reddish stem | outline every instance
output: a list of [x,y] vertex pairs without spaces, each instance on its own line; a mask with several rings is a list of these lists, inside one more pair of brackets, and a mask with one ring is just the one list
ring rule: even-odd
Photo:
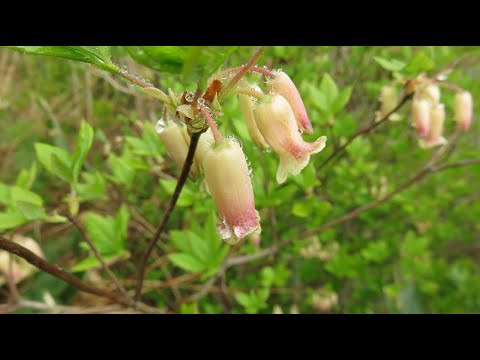
[[214,120],[208,110],[205,106],[201,106],[201,111],[204,115],[206,119],[208,125],[212,131],[212,133],[216,143],[219,143],[223,141],[222,137]]

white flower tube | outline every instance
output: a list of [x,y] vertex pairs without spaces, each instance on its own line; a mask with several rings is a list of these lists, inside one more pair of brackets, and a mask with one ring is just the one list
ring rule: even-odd
[[[239,100],[243,116],[246,122],[248,132],[252,140],[260,149],[264,149],[269,147],[258,128],[254,117],[253,110],[255,99],[248,95],[240,94],[239,96]],[[256,85],[251,86],[252,89],[261,93],[261,89]]]
[[281,95],[287,100],[291,107],[299,129],[303,132],[303,131],[308,134],[313,134],[313,128],[309,119],[302,99],[297,88],[289,76],[285,72],[278,71],[272,80],[267,81],[267,86],[268,90]]
[[467,132],[470,127],[473,114],[473,104],[472,97],[471,93],[467,91],[458,92],[455,97],[455,119],[459,127]]
[[276,176],[277,182],[282,184],[286,179],[288,174],[297,175],[307,166],[311,155],[320,152],[325,146],[327,138],[322,136],[312,143],[305,142],[298,131],[298,128],[293,111],[288,102],[283,96],[277,94],[265,95],[254,110],[254,114],[258,127],[264,138],[276,154],[280,157],[280,161]]
[[227,138],[218,143],[213,145],[211,149],[205,153],[203,164],[205,179],[207,183],[209,192],[212,196],[217,206],[219,218],[219,224],[217,228],[222,238],[232,245],[236,244],[241,239],[255,231],[260,231],[260,226],[258,213],[255,208],[253,188],[247,161],[238,141],[232,138]]

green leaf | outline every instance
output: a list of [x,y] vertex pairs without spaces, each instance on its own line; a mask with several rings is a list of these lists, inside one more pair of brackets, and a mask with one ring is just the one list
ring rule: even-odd
[[[28,170],[26,169],[22,169],[16,180],[16,186],[29,190],[33,184],[35,180],[37,172],[37,164],[35,161]],[[0,196],[1,198],[1,193]]]
[[[100,261],[95,257],[89,257],[79,262],[70,269],[71,272],[83,272],[95,268],[99,268],[101,265]],[[127,259],[130,257],[130,253],[125,250],[115,254],[103,257],[108,266],[118,261]],[[87,247],[89,249],[88,244]],[[86,243],[81,243],[84,244]]]
[[384,241],[380,241],[376,242],[370,242],[361,252],[362,257],[369,261],[376,263],[382,263],[390,254],[387,243]]
[[113,64],[110,58],[110,47],[106,46],[4,46],[7,48],[20,52],[24,54],[39,55],[59,57],[82,62],[90,63],[104,70],[111,72],[119,72],[118,68]]
[[120,239],[117,235],[116,221],[111,217],[105,217],[89,212],[85,218],[85,228],[93,243],[99,252],[103,255],[115,254],[123,250],[123,239]]
[[20,211],[16,210],[12,210],[6,212],[0,213],[0,229],[1,231],[10,229],[21,225],[29,221],[26,219]]
[[[217,46],[213,47],[191,46],[127,46],[126,48],[131,57],[141,64],[160,72],[166,72],[170,73],[181,74],[184,82],[194,78],[199,81],[201,86],[204,87],[206,78],[216,71],[236,49],[238,47],[229,47]],[[159,98],[164,98],[163,94],[159,94]]]
[[10,186],[10,200],[11,198],[10,204],[13,206],[17,206],[17,202],[27,202],[38,206],[42,206],[43,202],[42,198],[38,195],[30,191],[16,186],[12,186],[11,188]]
[[395,59],[390,59],[390,60],[380,57],[374,57],[374,60],[381,66],[388,71],[397,72],[401,71],[406,65],[406,63]]
[[192,255],[185,253],[176,253],[169,255],[169,259],[177,266],[189,272],[200,272],[205,270],[206,266]]
[[129,186],[132,184],[135,174],[135,169],[127,162],[125,158],[118,156],[112,153],[110,153],[107,161],[112,171],[112,176],[107,175],[108,179],[117,184]]
[[416,74],[430,70],[434,68],[435,64],[424,52],[420,52],[416,54],[416,55],[405,68],[405,71]]
[[306,218],[310,215],[310,211],[311,209],[307,203],[303,202],[295,202],[292,208],[292,214],[298,217],[302,218]]
[[328,104],[332,104],[335,99],[337,98],[338,94],[338,89],[336,84],[332,77],[327,73],[323,76],[320,86],[320,89],[325,96],[326,96]]
[[97,199],[105,199],[106,182],[104,178],[101,173],[97,171],[93,174],[87,173],[86,172],[82,173],[82,178],[86,181],[83,183],[77,183],[76,189],[78,196],[79,202],[92,200]]
[[28,202],[21,201],[17,201],[17,207],[18,209],[26,219],[30,221],[34,220],[45,219],[47,216],[43,207],[39,205]]
[[70,183],[72,179],[70,170],[72,162],[72,158],[71,154],[63,149],[48,144],[40,143],[35,143],[35,149],[37,158],[44,168],[52,174]]
[[234,294],[236,301],[245,308],[250,306],[252,302],[252,301],[249,295],[245,293],[241,292],[238,292]]
[[91,147],[93,142],[93,138],[94,134],[93,129],[84,119],[81,123],[80,128],[72,161],[72,175],[74,182],[76,182],[82,166],[85,159]]
[[127,237],[128,228],[128,224],[130,217],[127,206],[123,203],[117,214],[115,226],[116,236],[120,243],[122,248],[125,246],[125,241]]
[[332,105],[332,110],[333,114],[336,114],[344,109],[350,98],[353,89],[350,85],[349,87],[345,88],[340,91],[338,96],[335,100]]

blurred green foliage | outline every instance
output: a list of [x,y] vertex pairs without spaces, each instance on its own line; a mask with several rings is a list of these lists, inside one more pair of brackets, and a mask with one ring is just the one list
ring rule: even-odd
[[[60,50],[24,47],[18,51],[57,56],[82,61],[74,62],[59,58],[26,56],[4,49],[0,50],[0,72],[5,75],[0,94],[0,168],[0,231],[15,230],[36,238],[48,258],[86,278],[100,267],[75,229],[63,227],[66,220],[57,214],[67,209],[81,215],[82,223],[98,249],[125,282],[135,278],[137,259],[161,219],[175,186],[179,171],[158,139],[153,125],[161,116],[161,102],[127,85],[113,74],[127,67],[166,92],[169,87],[175,91],[192,90],[218,69],[243,64],[256,49],[252,47],[66,47]],[[301,238],[274,255],[239,266],[231,266],[206,296],[192,302],[191,297],[220,270],[222,262],[230,256],[249,255],[259,251],[253,236],[231,250],[215,233],[216,209],[211,197],[201,189],[201,182],[188,181],[170,221],[162,251],[152,259],[145,292],[147,301],[157,307],[171,306],[181,313],[271,313],[277,308],[304,313],[467,313],[480,311],[480,165],[472,165],[434,174],[406,191],[350,221],[311,237]],[[381,88],[395,80],[417,76],[420,72],[436,73],[455,60],[461,60],[449,75],[449,81],[473,93],[475,114],[479,113],[480,65],[478,47],[308,47],[274,46],[267,48],[258,65],[285,70],[300,89],[315,133],[304,137],[310,142],[320,135],[328,136],[327,149],[312,157],[309,166],[280,186],[274,181],[279,159],[272,153],[259,151],[248,136],[237,99],[231,95],[222,104],[224,115],[218,122],[222,134],[238,136],[252,167],[256,206],[261,216],[260,248],[265,248],[337,218],[395,188],[410,177],[428,160],[434,150],[419,149],[407,106],[399,112],[400,121],[389,121],[369,136],[356,139],[340,159],[319,170],[320,163],[361,126],[373,121]],[[23,296],[40,301],[47,290],[58,303],[71,303],[74,289],[39,272],[23,286]],[[478,156],[480,127],[476,114],[470,131],[461,138],[450,161]],[[453,92],[442,87],[442,100],[446,105],[445,134],[453,133]],[[113,73],[104,78],[85,61]],[[169,282],[190,275],[186,282]]]

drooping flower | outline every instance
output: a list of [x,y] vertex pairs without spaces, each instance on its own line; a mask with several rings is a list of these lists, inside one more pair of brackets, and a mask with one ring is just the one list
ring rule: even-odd
[[[156,129],[162,142],[170,155],[178,166],[182,168],[188,153],[189,143],[189,137],[185,127],[173,121],[169,121],[166,125],[162,119],[157,124]],[[198,173],[198,167],[195,161],[192,165],[190,172],[190,176],[197,177]]]
[[443,104],[438,104],[430,110],[430,126],[428,136],[424,139],[420,139],[420,146],[424,148],[428,148],[444,144],[446,143],[446,139],[442,136],[445,118],[445,110]]
[[472,96],[470,92],[466,91],[462,91],[457,93],[455,97],[455,119],[457,123],[458,127],[467,132],[470,127],[473,114],[473,105]]
[[430,105],[428,101],[422,100],[414,99],[412,105],[412,111],[413,123],[415,127],[417,133],[420,138],[425,138],[429,135],[430,119]]
[[295,118],[295,116],[289,103],[284,97],[278,94],[272,94],[263,96],[254,110],[254,114],[257,125],[265,140],[279,157],[280,161],[276,176],[277,182],[282,184],[286,179],[288,174],[297,175],[307,166],[311,155],[320,152],[325,146],[327,138],[322,136],[312,143],[305,142],[298,131],[298,127]]
[[217,229],[224,240],[233,245],[237,243],[246,236],[256,231],[260,231],[259,215],[255,208],[253,188],[248,167],[246,158],[238,141],[232,138],[225,138],[219,143],[214,144],[209,151],[205,153],[203,164],[204,173],[209,192],[212,196],[217,206],[219,218]]
[[[377,116],[376,120],[378,121],[383,118],[393,110],[395,109],[398,104],[398,93],[396,87],[392,85],[387,85],[382,88],[379,98],[380,104],[380,108],[378,112],[377,111]],[[398,121],[401,117],[396,113],[390,114],[389,120],[394,121]]]
[[289,76],[285,73],[281,71],[277,71],[274,78],[267,81],[267,88],[269,92],[273,92],[279,94],[285,98],[289,103],[300,131],[309,134],[313,134],[313,128],[309,119],[302,99],[295,85]]
[[[248,132],[253,142],[261,149],[265,149],[269,147],[259,130],[254,117],[253,110],[255,99],[248,95],[243,94],[239,94],[239,100],[243,116],[246,122]],[[256,91],[261,92],[261,88],[256,85],[249,86]]]

